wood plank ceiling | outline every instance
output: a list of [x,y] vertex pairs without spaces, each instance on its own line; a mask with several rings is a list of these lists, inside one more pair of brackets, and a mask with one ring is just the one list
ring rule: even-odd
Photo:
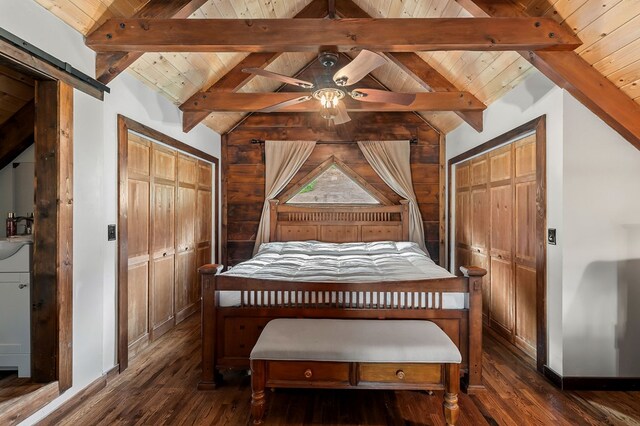
[[[583,43],[576,52],[635,101],[640,103],[640,0],[515,0],[533,15],[551,17],[576,33]],[[455,85],[458,90],[469,92],[488,105],[498,99],[524,79],[535,68],[516,52],[445,51],[418,53],[425,61]],[[199,90],[208,88],[246,57],[247,53],[146,53],[127,70],[134,76],[161,93],[178,106]],[[35,0],[85,36],[108,19],[114,17],[131,17],[146,4],[148,0]],[[208,0],[191,18],[290,18],[297,14],[311,0]],[[404,18],[471,17],[455,0],[353,0],[359,7],[373,17],[384,18]],[[373,72],[373,76],[392,91],[423,92],[427,90],[396,65],[390,62]],[[309,53],[285,53],[267,66],[267,70],[290,75],[294,75],[316,56]],[[447,133],[456,128],[463,120],[453,112],[431,112],[420,114],[442,132]],[[240,113],[212,113],[203,122],[218,133],[225,133],[245,115]],[[269,92],[278,89],[279,83],[258,77],[250,80],[239,92]]]

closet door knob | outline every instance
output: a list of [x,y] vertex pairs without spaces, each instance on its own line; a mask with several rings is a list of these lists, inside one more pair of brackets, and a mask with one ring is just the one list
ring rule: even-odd
[[19,284],[19,289],[22,289],[28,286],[28,284]]

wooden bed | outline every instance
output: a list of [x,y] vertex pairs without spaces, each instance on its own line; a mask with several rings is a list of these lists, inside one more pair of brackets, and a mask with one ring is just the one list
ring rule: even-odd
[[[463,277],[419,280],[415,281],[351,283],[339,282],[293,282],[217,275],[222,269],[222,265],[207,265],[200,268],[202,292],[202,375],[198,389],[214,389],[221,381],[220,369],[249,369],[249,355],[264,326],[273,318],[320,318],[423,319],[432,321],[442,328],[458,347],[463,357],[462,369],[466,372],[465,383],[469,392],[481,388],[482,364],[482,277],[487,271],[473,267],[462,267]],[[409,218],[407,201],[391,206],[337,206],[326,207],[295,205],[279,205],[277,200],[272,200],[270,226],[272,241],[318,240],[328,242],[408,241]],[[426,295],[441,302],[443,293],[468,293],[469,309],[442,309],[442,302],[426,308],[418,302]],[[228,307],[219,306],[219,291],[241,291],[240,305]],[[403,304],[392,304],[393,299],[404,300]]]

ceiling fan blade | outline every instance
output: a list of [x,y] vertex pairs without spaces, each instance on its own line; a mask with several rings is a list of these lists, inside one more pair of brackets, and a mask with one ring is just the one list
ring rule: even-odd
[[295,98],[282,102],[273,105],[262,109],[257,112],[274,112],[288,106],[294,105],[308,101],[314,98],[310,95],[306,95],[299,97]]
[[386,63],[387,61],[385,57],[377,53],[367,50],[362,50],[351,62],[336,72],[333,77],[334,82],[339,86],[347,86],[352,85],[364,78],[367,74]]
[[310,89],[314,87],[313,83],[284,75],[272,72],[259,68],[244,68],[242,71],[246,73],[249,73],[269,78],[306,89]]
[[337,106],[338,114],[333,118],[334,124],[338,125],[341,124],[351,121],[351,119],[347,112],[347,108],[343,101],[339,102]]
[[403,93],[372,89],[362,89],[355,89],[349,94],[356,100],[365,102],[388,103],[410,106],[416,99],[416,93]]

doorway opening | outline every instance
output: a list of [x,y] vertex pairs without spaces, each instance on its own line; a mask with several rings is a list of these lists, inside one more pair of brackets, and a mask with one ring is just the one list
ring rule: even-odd
[[197,271],[198,267],[212,262],[218,253],[218,159],[126,117],[118,116],[119,163],[118,266],[118,365],[121,372],[127,368],[129,359],[149,344],[200,309],[200,286]]
[[546,124],[545,115],[449,160],[449,222],[453,230],[452,254],[456,268],[469,264],[481,267],[489,271],[483,280],[483,320],[485,332],[489,333],[535,362],[538,371],[542,372],[547,359],[546,326]]

